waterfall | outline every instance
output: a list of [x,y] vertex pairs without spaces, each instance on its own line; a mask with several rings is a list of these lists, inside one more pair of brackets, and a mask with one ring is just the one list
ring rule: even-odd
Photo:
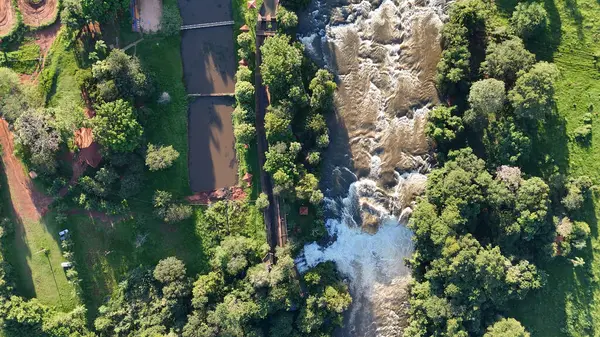
[[405,226],[417,196],[423,193],[430,165],[429,158],[430,145],[425,134],[426,119],[431,107],[439,102],[434,81],[437,63],[441,54],[440,35],[447,4],[445,0],[376,0],[368,1],[321,0],[313,2],[305,15],[300,17],[299,38],[309,56],[335,74],[338,85],[335,100],[337,125],[331,127],[332,133],[330,150],[325,156],[323,183],[325,194],[326,226],[331,241],[323,246],[313,243],[306,245],[297,261],[301,272],[323,261],[334,261],[339,271],[349,280],[353,303],[340,335],[345,336],[400,336],[406,321],[406,285],[410,278],[404,259],[412,253],[411,231]]

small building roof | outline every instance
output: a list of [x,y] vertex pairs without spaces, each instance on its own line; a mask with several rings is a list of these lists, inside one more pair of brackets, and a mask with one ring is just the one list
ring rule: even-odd
[[299,214],[303,216],[305,216],[309,214],[309,208],[306,206],[302,206],[301,208],[300,206]]
[[250,0],[249,2],[248,0],[247,7],[249,9],[253,8],[255,9],[257,8],[256,1],[254,0]]
[[250,30],[248,26],[245,23],[244,25],[240,27],[240,31],[244,32],[248,32]]

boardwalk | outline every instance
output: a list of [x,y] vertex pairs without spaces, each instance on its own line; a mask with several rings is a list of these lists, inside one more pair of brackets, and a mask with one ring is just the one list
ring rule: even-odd
[[217,22],[207,23],[197,24],[185,25],[181,26],[181,30],[188,30],[197,29],[208,28],[226,26],[232,26],[234,25],[234,21],[220,21],[222,22]]

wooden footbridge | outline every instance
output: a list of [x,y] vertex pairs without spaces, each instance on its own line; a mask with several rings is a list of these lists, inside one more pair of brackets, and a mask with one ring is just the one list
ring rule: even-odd
[[200,24],[184,25],[180,28],[182,31],[187,30],[199,29],[215,27],[228,26],[232,26],[234,25],[234,21],[219,21],[221,22],[204,23]]

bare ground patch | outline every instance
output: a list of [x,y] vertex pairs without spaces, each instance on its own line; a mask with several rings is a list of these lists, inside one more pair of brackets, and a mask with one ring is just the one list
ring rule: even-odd
[[4,36],[8,34],[16,23],[16,17],[14,9],[12,6],[12,0],[0,0],[0,36]]
[[21,12],[23,19],[24,24],[33,27],[38,27],[52,22],[56,19],[58,12],[58,8],[59,4],[58,0],[43,0],[38,4],[33,4],[28,0],[18,0],[18,6]]
[[14,154],[14,145],[13,136],[9,129],[6,121],[0,119],[0,143],[2,147],[2,159],[6,173],[10,192],[12,205],[14,209],[16,217],[23,223],[30,222],[38,222],[42,217],[52,202],[52,198],[43,194],[36,189],[26,172],[24,166]]
[[143,32],[157,32],[160,28],[160,20],[162,16],[162,0],[140,0],[140,14],[141,20],[140,24]]

